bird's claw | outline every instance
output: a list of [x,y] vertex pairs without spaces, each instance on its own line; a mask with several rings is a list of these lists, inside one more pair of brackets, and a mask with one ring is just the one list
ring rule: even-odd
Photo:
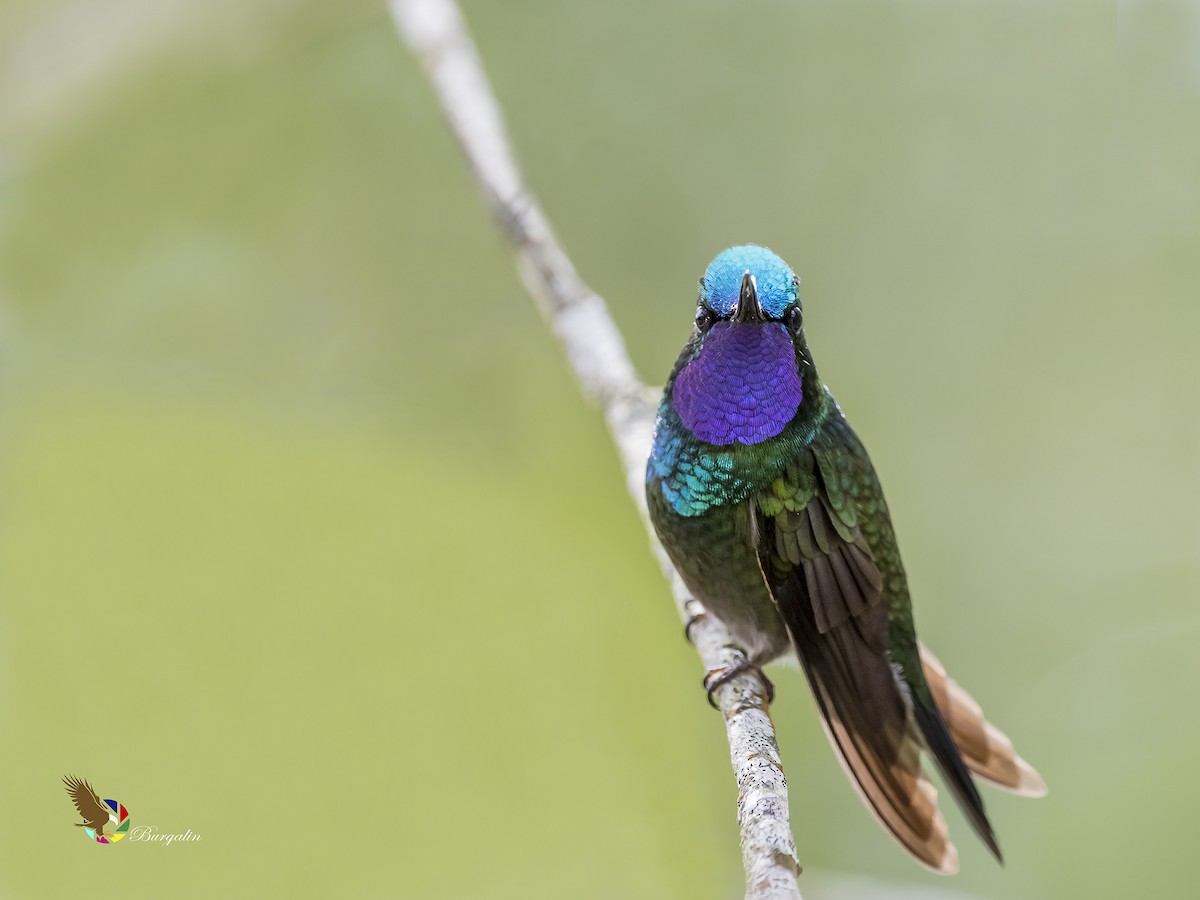
[[694,641],[691,634],[692,628],[701,621],[707,618],[708,613],[702,609],[701,611],[690,615],[685,623],[684,630],[686,640],[690,643],[694,645]]
[[705,676],[703,683],[707,693],[708,702],[715,709],[720,709],[713,696],[716,691],[735,677],[746,672],[753,672],[760,680],[765,690],[767,705],[774,702],[775,690],[772,681],[766,676],[761,667],[748,660],[743,660],[733,666],[721,667],[709,671]]

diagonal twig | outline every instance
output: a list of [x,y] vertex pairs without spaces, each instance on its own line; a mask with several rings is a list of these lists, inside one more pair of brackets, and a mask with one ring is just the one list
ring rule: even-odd
[[[521,275],[547,322],[559,338],[585,394],[601,408],[624,465],[629,490],[650,533],[654,551],[670,584],[681,618],[692,623],[689,633],[707,671],[732,666],[746,658],[717,619],[708,615],[689,594],[649,528],[644,495],[644,473],[657,405],[654,393],[639,380],[603,300],[583,282],[553,234],[546,216],[524,183],[505,130],[501,112],[459,8],[453,0],[390,0],[391,13],[403,39],[417,56],[498,226],[513,247]],[[800,870],[788,816],[787,791],[774,732],[760,681],[748,673],[730,680],[714,696],[724,717],[738,793],[738,817],[748,897],[754,900],[801,900],[796,878]]]

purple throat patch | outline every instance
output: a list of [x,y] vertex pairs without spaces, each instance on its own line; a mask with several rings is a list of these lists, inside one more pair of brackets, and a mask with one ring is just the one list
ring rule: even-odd
[[781,433],[797,412],[802,398],[802,382],[797,365],[793,341],[783,325],[778,323],[754,324],[719,322],[713,326],[705,338],[699,355],[685,366],[676,379],[673,390],[674,405],[683,423],[698,439],[714,445],[755,444]]

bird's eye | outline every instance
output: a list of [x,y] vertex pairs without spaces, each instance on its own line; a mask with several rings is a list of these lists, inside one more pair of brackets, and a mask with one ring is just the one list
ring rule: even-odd
[[793,334],[799,334],[803,326],[802,311],[799,305],[796,305],[787,312],[785,321],[788,328]]
[[698,330],[703,331],[707,330],[713,323],[714,319],[713,313],[703,306],[699,306],[697,310],[695,321],[696,326]]

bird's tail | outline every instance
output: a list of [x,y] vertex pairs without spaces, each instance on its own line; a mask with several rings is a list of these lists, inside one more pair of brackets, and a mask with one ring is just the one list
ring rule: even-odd
[[1045,782],[1032,766],[1015,753],[1011,740],[985,718],[979,704],[948,675],[940,661],[922,644],[920,650],[922,669],[939,711],[969,770],[995,786],[1019,795],[1034,797],[1044,796],[1047,792]]

